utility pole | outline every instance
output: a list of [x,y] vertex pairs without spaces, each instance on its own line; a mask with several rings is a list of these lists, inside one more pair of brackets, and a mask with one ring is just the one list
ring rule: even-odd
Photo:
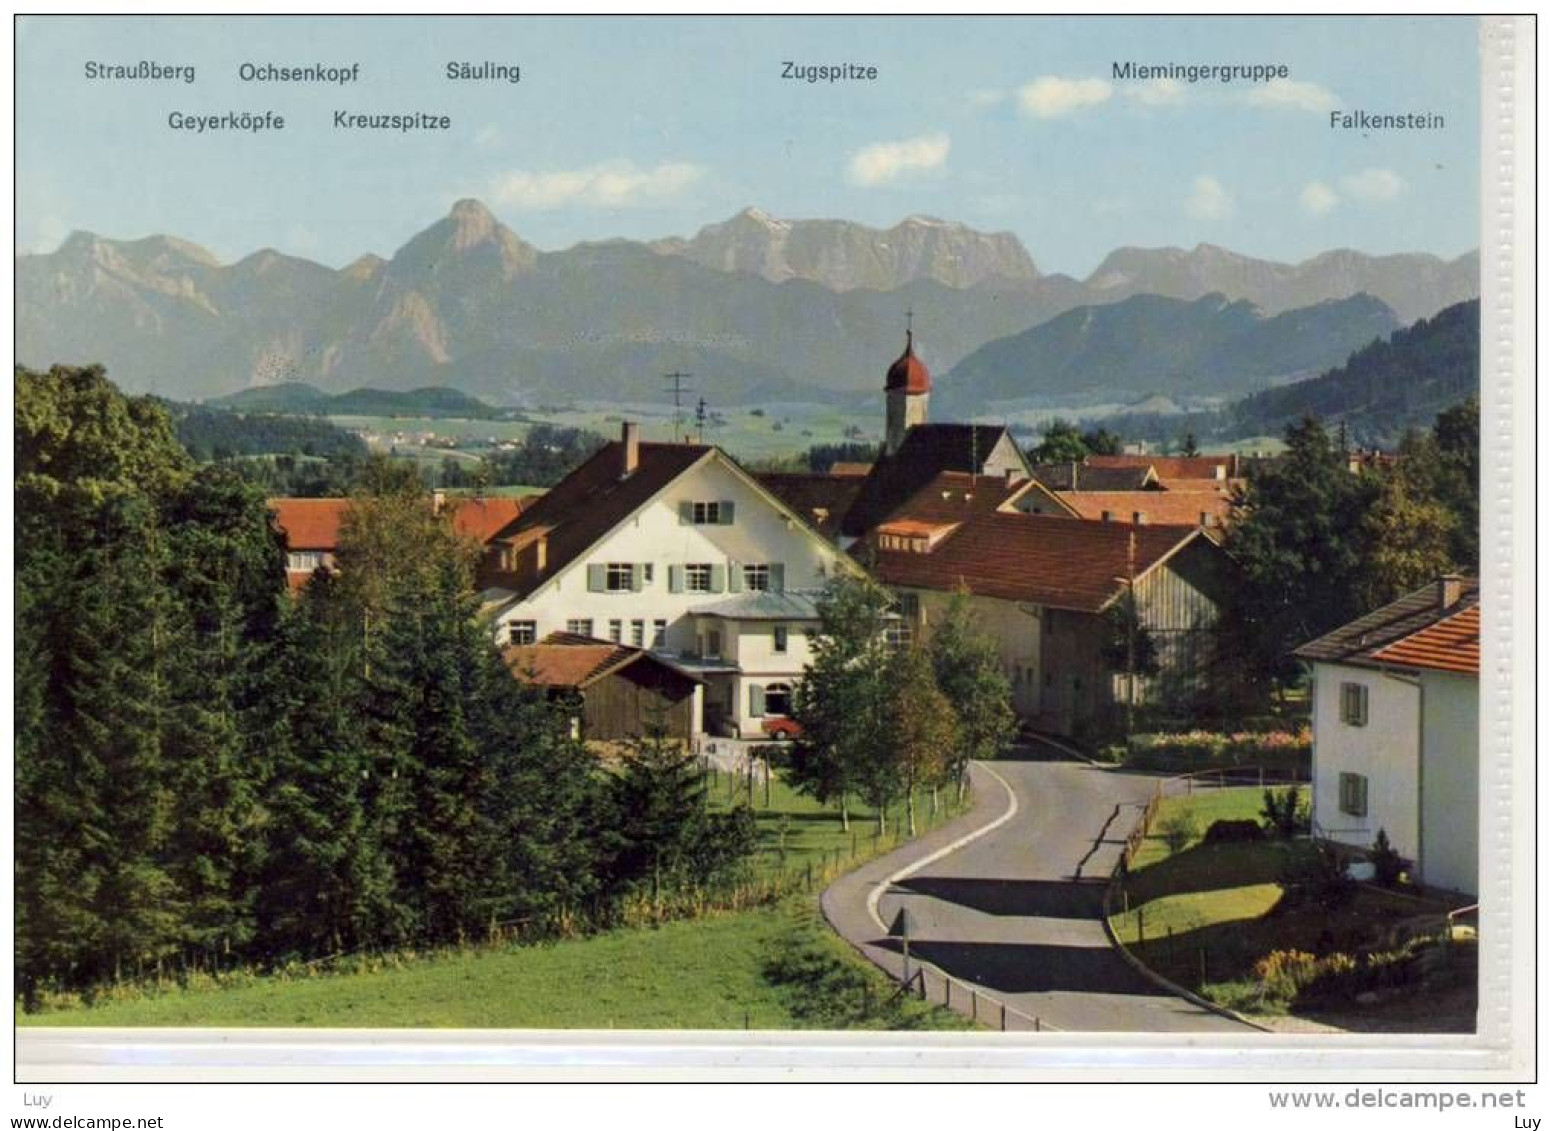
[[682,394],[689,391],[688,379],[693,375],[687,372],[675,371],[663,375],[663,379],[669,383],[666,387],[673,394],[674,412],[673,443],[681,442],[683,431],[683,417]]
[[696,424],[696,443],[703,443],[707,416],[707,404],[703,396],[698,399],[695,416]]
[[1134,729],[1136,645],[1137,609],[1135,594],[1136,552],[1136,533],[1134,523],[1128,531],[1127,556],[1127,597],[1126,642],[1127,686],[1126,717],[1126,734],[1128,743]]

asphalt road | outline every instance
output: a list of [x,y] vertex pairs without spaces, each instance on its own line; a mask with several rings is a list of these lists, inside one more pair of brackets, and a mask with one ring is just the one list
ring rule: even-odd
[[[893,923],[900,908],[908,908],[913,922],[911,954],[1049,1026],[1071,1031],[1247,1033],[1247,1027],[1164,992],[1132,969],[1110,944],[1102,923],[1102,894],[1127,834],[1154,787],[1154,778],[1112,772],[1068,761],[1005,761],[975,767],[977,804],[971,816],[840,881],[826,893],[825,908],[832,924],[876,962],[898,972],[898,947],[877,925]],[[900,868],[942,854],[893,884],[882,883]],[[943,850],[1000,817],[1003,823],[960,847]],[[1017,810],[1008,818],[1010,789]],[[875,895],[877,919],[866,904]]]

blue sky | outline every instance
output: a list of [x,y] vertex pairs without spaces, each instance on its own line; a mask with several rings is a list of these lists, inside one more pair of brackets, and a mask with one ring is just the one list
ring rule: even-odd
[[[1085,275],[1115,246],[1214,243],[1256,256],[1294,261],[1333,247],[1456,255],[1478,245],[1479,49],[1474,19],[862,18],[858,19],[24,18],[18,34],[18,247],[48,251],[74,228],[124,239],[165,232],[196,241],[228,261],[266,246],[340,266],[366,251],[387,255],[465,196],[477,196],[527,241],[549,251],[586,239],[686,234],[752,204],[780,217],[837,217],[884,227],[917,212],[1018,234],[1042,270]],[[1109,81],[1112,60],[1145,62],[1287,64],[1291,83],[1269,91],[1246,84],[1153,85]],[[362,64],[362,81],[347,87],[241,83],[240,62]],[[199,136],[166,128],[170,112],[278,111],[288,120],[282,133]],[[332,113],[428,110],[453,117],[448,133],[367,135],[335,131]],[[87,82],[81,69],[87,60],[196,64],[196,84]],[[1329,108],[1444,114],[1446,129],[1363,133],[1330,129]],[[879,67],[877,82],[808,85],[779,78],[783,60],[817,64],[857,62]],[[520,84],[446,82],[448,60],[521,64]]]

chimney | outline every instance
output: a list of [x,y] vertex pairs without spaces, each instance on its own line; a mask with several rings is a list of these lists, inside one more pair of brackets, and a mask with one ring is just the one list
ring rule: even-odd
[[1074,491],[1078,491],[1078,463],[1075,461],[1070,461],[1070,490]]
[[1438,607],[1440,611],[1446,611],[1458,603],[1461,598],[1463,590],[1462,579],[1459,575],[1450,574],[1441,576],[1437,583]]
[[535,575],[541,577],[547,569],[547,557],[548,541],[547,534],[539,537],[535,544]]
[[625,422],[622,427],[621,444],[622,448],[621,479],[627,478],[635,472],[639,465],[639,424],[635,422]]
[[1220,481],[1227,478],[1227,466],[1223,464],[1217,464],[1214,468],[1214,478]]
[[444,509],[446,504],[446,497],[445,492],[439,490],[432,493],[433,514],[440,515]]
[[1144,525],[1148,523],[1147,513],[1143,511],[1136,511],[1133,515],[1133,521],[1135,525]]
[[1106,509],[1101,512],[1101,520],[1106,523],[1114,521],[1114,515],[1112,511]]

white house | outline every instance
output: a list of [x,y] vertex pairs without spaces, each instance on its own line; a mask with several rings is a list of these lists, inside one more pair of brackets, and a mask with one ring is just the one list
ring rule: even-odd
[[1478,891],[1479,707],[1479,610],[1476,580],[1449,576],[1301,647],[1295,654],[1313,667],[1313,812],[1317,835],[1358,848],[1370,848],[1382,828],[1396,851],[1412,863],[1413,876],[1428,886],[1468,893]]
[[818,624],[812,598],[837,570],[859,572],[859,567],[721,450],[709,445],[641,443],[636,424],[625,424],[621,440],[611,442],[497,534],[486,555],[481,577],[499,643],[521,647],[560,631],[649,649],[705,681],[703,728],[712,733],[755,737],[789,709],[792,688],[809,659],[808,640]]

